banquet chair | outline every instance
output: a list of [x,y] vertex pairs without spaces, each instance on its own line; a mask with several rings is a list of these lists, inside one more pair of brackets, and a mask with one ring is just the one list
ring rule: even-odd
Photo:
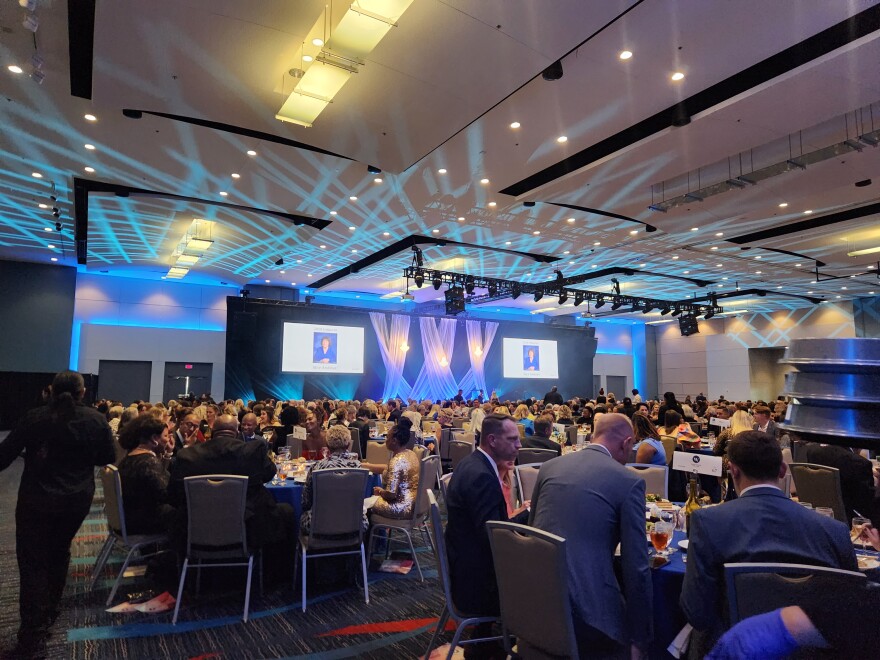
[[434,435],[438,422],[433,420],[423,420],[421,426],[422,424],[422,429],[423,433],[430,434]]
[[390,453],[386,447],[384,442],[379,442],[371,440],[367,443],[366,462],[374,464],[385,464],[389,461]]
[[794,462],[791,449],[787,447],[781,449],[783,462],[788,466],[793,462]]
[[835,519],[848,523],[842,495],[839,469],[816,464],[794,462],[789,465],[799,501],[809,503],[816,507],[828,507],[833,509]]
[[472,432],[466,432],[468,431],[457,434],[456,435],[455,439],[464,442],[466,442],[472,445],[475,445],[475,434]]
[[368,546],[368,556],[372,557],[376,532],[381,529],[387,530],[387,552],[390,552],[390,544],[394,542],[403,543],[403,539],[393,538],[393,531],[399,531],[404,533],[421,581],[425,581],[412,540],[412,536],[417,530],[422,532],[423,537],[427,545],[433,548],[428,527],[428,503],[425,493],[430,489],[429,482],[433,482],[439,468],[440,459],[436,456],[428,456],[420,461],[419,478],[416,496],[411,516],[406,519],[397,519],[385,518],[374,513],[371,516],[371,528]]
[[520,439],[521,440],[525,439],[526,435],[525,428],[526,427],[522,424],[517,423],[517,428]]
[[518,450],[517,465],[527,465],[546,462],[560,455],[554,449],[542,449],[522,448]]
[[456,646],[483,641],[489,641],[502,639],[498,636],[465,640],[460,639],[466,627],[472,626],[483,623],[494,623],[500,621],[499,617],[480,615],[476,613],[464,613],[455,606],[451,593],[451,585],[448,559],[441,517],[439,507],[433,492],[427,491],[426,495],[428,500],[429,514],[435,553],[437,560],[439,580],[443,587],[445,602],[444,606],[423,659],[429,660],[431,652],[440,634],[445,630],[446,624],[451,617],[457,626],[445,660],[452,660]]
[[[168,544],[169,538],[167,534],[155,534],[133,535],[128,534],[125,519],[121,481],[118,470],[115,465],[107,465],[100,471],[104,496],[104,507],[109,530],[108,536],[97,558],[91,575],[90,590],[94,589],[100,575],[115,547],[119,547],[128,552],[124,561],[105,604],[109,607],[116,593],[124,573],[133,558],[145,559],[171,550],[161,547]],[[141,549],[152,547],[156,548],[154,552],[143,554]]]
[[457,417],[452,420],[453,427],[461,429],[466,422],[466,418],[462,417]]
[[632,471],[646,482],[646,493],[661,495],[663,499],[668,499],[668,477],[669,467],[650,464],[632,463],[627,463],[626,467]]
[[537,481],[538,473],[542,463],[535,463],[531,464],[524,464],[516,465],[514,469],[515,471],[516,481],[520,504],[526,500],[530,500]]
[[463,431],[467,432],[471,432],[472,428],[472,423],[469,421],[465,421],[467,422],[463,422],[461,427]]
[[667,461],[667,466],[671,466],[673,458],[673,454],[677,446],[677,442],[674,437],[666,435],[660,435],[660,439],[663,446]]
[[[202,568],[214,568],[240,566],[247,566],[247,576],[244,609],[242,621],[247,622],[249,609],[254,557],[254,551],[248,548],[246,534],[245,515],[248,480],[247,476],[218,474],[186,477],[184,483],[187,506],[188,527],[185,559],[182,568],[172,622],[176,625],[188,570],[191,566],[197,569],[197,589]],[[262,568],[258,571],[262,577]]]
[[453,439],[453,429],[446,428],[441,430],[441,437],[439,445],[439,455],[441,460],[448,461],[449,459],[449,453],[448,444],[451,439]]
[[428,449],[423,445],[416,444],[412,448],[412,450],[420,461],[428,454]]
[[360,430],[356,428],[350,428],[351,440],[351,448],[352,452],[356,453],[359,459],[363,459],[361,453]]
[[362,525],[364,494],[370,473],[364,469],[345,468],[317,470],[311,473],[313,497],[311,526],[307,535],[300,532],[298,547],[295,559],[294,583],[300,560],[302,561],[302,612],[307,610],[307,559],[359,554],[361,558],[365,603],[369,604],[367,568]]
[[847,587],[861,588],[866,582],[866,575],[860,572],[809,565],[777,563],[725,563],[724,568],[730,627],[746,618],[803,602],[811,594],[821,594]]
[[440,488],[442,496],[445,503],[447,495],[448,485],[454,473],[450,472],[440,477]]
[[475,448],[474,444],[458,440],[451,440],[449,443],[449,454],[453,471],[460,461],[467,456],[474,452]]
[[530,658],[578,658],[578,652],[569,597],[565,538],[524,525],[490,520],[487,524],[498,586],[504,644],[508,654],[512,654],[510,635],[517,638],[517,657]]

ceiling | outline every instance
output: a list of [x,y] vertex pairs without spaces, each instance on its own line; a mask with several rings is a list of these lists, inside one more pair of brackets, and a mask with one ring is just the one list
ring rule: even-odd
[[[862,211],[880,202],[880,150],[865,141],[826,159],[658,213],[649,205],[880,130],[880,1],[770,3],[762,0],[634,0],[527,2],[523,0],[416,0],[310,129],[280,122],[274,116],[293,88],[294,54],[326,3],[310,0],[251,3],[211,0],[96,3],[91,59],[81,9],[88,1],[38,0],[36,34],[21,27],[25,11],[13,2],[0,7],[0,258],[74,266],[85,271],[159,280],[173,263],[172,254],[194,217],[215,220],[212,246],[183,282],[304,286],[324,280],[321,291],[340,296],[378,297],[406,290],[402,272],[413,256],[408,248],[377,261],[374,254],[412,235],[450,241],[445,245],[423,245],[426,267],[529,283],[617,268],[633,271],[619,277],[623,294],[669,300],[759,288],[769,295],[719,301],[728,309],[767,311],[810,305],[804,296],[837,301],[876,294],[878,254],[849,257],[851,251],[880,246],[880,213]],[[525,297],[492,301],[491,308],[571,315],[586,310]],[[560,57],[565,76],[550,83],[539,74]],[[29,77],[34,47],[44,62],[42,85]],[[611,281],[605,277],[576,285],[582,289],[610,293]],[[91,72],[90,99],[71,95],[71,83],[81,84]],[[428,286],[411,290],[420,304],[443,296]],[[662,113],[678,107],[689,119],[674,127]],[[87,239],[84,264],[77,261],[76,239]],[[54,231],[53,205],[58,207],[63,231]],[[537,262],[529,254],[554,256],[554,263]],[[142,111],[139,120],[122,115],[123,109]],[[284,213],[310,221],[295,225]],[[685,278],[711,281],[700,288]]]

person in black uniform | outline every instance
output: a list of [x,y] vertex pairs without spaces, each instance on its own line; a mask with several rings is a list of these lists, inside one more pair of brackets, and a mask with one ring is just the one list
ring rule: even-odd
[[24,655],[37,655],[57,614],[69,567],[71,541],[90,510],[95,488],[94,467],[114,462],[115,451],[110,427],[104,416],[82,403],[85,390],[82,375],[71,371],[62,371],[54,377],[48,403],[25,414],[17,427],[0,445],[0,470],[7,468],[24,449],[25,456],[16,509],[16,549],[20,578],[18,652]]

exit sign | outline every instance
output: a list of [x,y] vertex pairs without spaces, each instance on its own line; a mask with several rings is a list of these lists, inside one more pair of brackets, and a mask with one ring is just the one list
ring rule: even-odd
[[193,365],[191,364],[185,364],[185,370],[186,368],[188,370],[193,369]]

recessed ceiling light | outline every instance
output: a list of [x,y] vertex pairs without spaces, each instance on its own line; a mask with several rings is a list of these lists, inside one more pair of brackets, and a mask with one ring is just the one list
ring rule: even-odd
[[284,274],[287,272],[284,270],[279,271],[280,274]]
[[234,179],[238,179],[240,178],[240,174],[236,173],[232,173],[231,176]]
[[489,207],[493,207],[497,206],[497,203],[493,201],[491,202],[489,202],[488,205]]
[[778,205],[780,209],[781,208],[785,208],[789,205],[787,204],[789,203],[783,202]]
[[564,143],[568,141],[568,140],[567,136],[563,135],[561,136],[560,136],[555,140],[559,143]]
[[722,280],[728,280],[729,278],[725,276],[726,277],[722,277]]
[[466,221],[464,216],[460,216],[456,219],[460,222]]
[[38,207],[42,209],[47,209],[48,207],[49,206],[43,203],[39,203],[41,204],[38,204]]
[[330,211],[330,215],[337,215],[337,212],[335,211]]
[[331,268],[334,266],[331,264],[326,264],[326,267]]
[[326,245],[322,244],[318,247],[320,247],[320,249],[326,249]]
[[44,177],[43,176],[41,173],[37,172],[33,172],[32,175],[32,177],[39,179]]
[[297,262],[296,263],[300,264],[303,262],[301,261],[303,260],[299,259],[295,261]]
[[720,264],[716,264],[716,267],[723,267],[723,264],[719,263]]
[[309,55],[303,55],[302,59],[303,59],[304,62],[311,62],[313,61],[313,57]]
[[755,274],[762,274],[762,271],[755,271]]
[[290,282],[291,286],[296,286],[296,282],[291,282],[291,284]]
[[505,245],[511,245],[512,243],[511,241],[507,241],[506,240]]
[[631,51],[626,50],[619,52],[619,59],[623,60],[627,60],[631,58],[632,58],[633,54]]
[[646,263],[641,263],[640,262],[639,267],[645,267],[646,265]]
[[354,226],[349,226],[349,231],[355,231],[356,229],[356,227]]
[[440,230],[438,229],[434,229],[433,228],[432,233],[439,233]]
[[57,262],[58,260],[59,259],[55,257],[51,257],[50,260],[53,262]]
[[694,227],[690,229],[692,230],[690,231],[697,231],[700,229],[696,227]]
[[50,227],[44,227],[44,231],[47,232],[51,232],[54,230]]
[[92,114],[85,114],[83,118],[89,121],[93,122],[97,120],[96,116]]
[[725,234],[722,232],[717,232],[715,235],[718,237],[721,237]]
[[724,287],[724,285],[717,285],[717,289],[718,287],[719,289]]
[[245,153],[247,153],[247,155],[252,157],[257,155],[257,152],[253,150],[249,150]]
[[357,201],[357,196],[349,196],[349,200],[352,201]]
[[352,248],[351,253],[357,253],[358,251],[357,249],[353,249]]
[[811,291],[806,292],[809,294],[813,294],[815,292]]
[[714,246],[709,249],[711,250],[718,250],[718,247],[716,246]]
[[597,268],[597,265],[596,264],[592,264],[591,267],[591,268],[595,268],[593,269]]
[[533,230],[533,235],[540,235],[540,231],[536,230],[534,232]]
[[95,171],[95,169],[93,167],[87,166],[83,169],[87,172],[90,173],[94,173]]
[[672,259],[675,260],[679,259],[679,256],[678,255],[674,255],[673,254]]
[[847,290],[848,287],[844,286],[842,286],[841,289],[843,290]]
[[809,209],[802,212],[805,214],[812,214],[813,212],[813,210]]
[[838,299],[842,298],[841,297],[841,295],[836,295],[835,297]]
[[50,249],[55,249],[56,246],[54,244],[50,244],[46,246]]
[[567,221],[569,223],[573,223],[575,222],[575,218],[568,218]]
[[685,270],[681,272],[684,274],[689,274],[690,272],[689,270]]
[[438,174],[446,174],[447,172],[448,171],[444,168],[440,168],[439,170],[438,168]]
[[379,184],[383,183],[383,179],[378,177],[376,178],[374,178],[374,183]]
[[383,232],[383,235],[387,237],[388,236],[390,236],[390,232]]
[[520,128],[521,124],[519,123],[521,122],[515,121],[510,124],[510,128],[512,129],[516,129]]
[[7,67],[9,71],[16,74],[20,74],[23,72],[22,68],[16,65],[10,65]]
[[638,230],[631,230],[630,233],[630,235],[634,235],[638,234]]
[[224,196],[224,197],[228,195],[228,193],[224,191],[222,191],[218,193],[220,196]]
[[780,289],[782,288],[782,285],[779,285],[775,288]]
[[754,257],[755,259],[759,260],[763,257],[759,255]]
[[265,279],[265,283],[270,283],[270,280],[269,279]]
[[571,253],[569,252],[571,251],[567,250],[562,253],[565,255],[567,255]]
[[480,180],[480,183],[483,185],[488,185],[490,181],[489,180],[488,178],[484,178]]
[[320,47],[324,45],[324,41],[322,39],[318,38],[314,38],[311,43],[315,46]]
[[84,148],[88,150],[94,150],[97,148],[92,144],[88,144],[88,143],[84,145]]
[[857,276],[855,275],[851,275],[850,278],[854,278]]
[[676,72],[671,75],[671,79],[674,81],[678,81],[682,80],[686,76],[681,72]]
[[573,261],[569,261],[568,263],[569,265],[573,265],[575,262]]

